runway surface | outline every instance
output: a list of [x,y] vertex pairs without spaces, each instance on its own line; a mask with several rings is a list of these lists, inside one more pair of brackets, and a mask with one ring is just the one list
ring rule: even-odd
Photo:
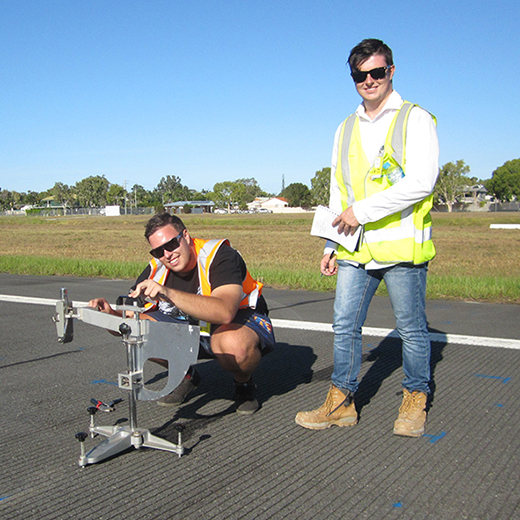
[[[88,429],[90,398],[108,401],[128,395],[117,386],[117,374],[126,370],[125,350],[120,341],[98,328],[77,321],[73,343],[64,345],[57,343],[52,302],[66,286],[73,301],[82,302],[101,295],[112,301],[128,290],[129,282],[94,279],[0,275],[0,468],[0,519],[181,519],[192,517],[215,519],[511,519],[520,518],[519,449],[520,333],[519,306],[437,301],[428,301],[427,309],[432,340],[433,395],[425,436],[415,439],[393,436],[392,427],[399,407],[402,372],[399,340],[395,337],[393,317],[388,298],[375,298],[365,328],[361,386],[355,397],[361,420],[357,426],[316,431],[306,430],[293,423],[296,412],[319,407],[326,397],[332,370],[332,293],[264,290],[275,326],[277,350],[264,358],[255,375],[262,408],[252,417],[237,416],[232,409],[232,380],[213,360],[196,365],[203,380],[187,403],[176,410],[156,406],[154,402],[137,402],[138,424],[172,443],[177,439],[176,425],[183,424],[186,453],[181,458],[172,453],[150,449],[132,450],[101,463],[81,468],[76,464],[80,452],[75,433]],[[98,424],[124,424],[129,412],[125,400],[112,414],[97,414]],[[28,303],[27,297],[52,301]],[[86,439],[89,450],[99,439]],[[151,375],[160,380],[163,373]]]

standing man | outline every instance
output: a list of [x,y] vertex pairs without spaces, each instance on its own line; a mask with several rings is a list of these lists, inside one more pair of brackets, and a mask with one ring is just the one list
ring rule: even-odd
[[428,263],[436,254],[431,238],[431,220],[432,194],[438,174],[438,142],[434,117],[418,106],[405,101],[393,88],[392,82],[395,71],[391,49],[379,39],[366,39],[352,49],[348,61],[356,89],[363,100],[355,112],[342,123],[336,132],[332,158],[330,207],[340,213],[333,223],[339,233],[353,234],[360,225],[363,232],[356,251],[351,252],[332,242],[327,243],[321,263],[321,273],[327,276],[338,275],[333,319],[334,341],[334,367],[331,386],[325,403],[317,410],[297,413],[296,423],[310,429],[325,429],[332,425],[349,426],[357,423],[358,418],[354,400],[362,358],[362,329],[371,300],[381,280],[385,281],[396,320],[396,326],[402,342],[404,379],[402,383],[404,396],[393,430],[394,434],[415,437],[423,435],[426,416],[426,403],[429,392],[431,350],[425,310],[425,298]]
[[[146,225],[145,235],[151,247],[151,262],[138,279],[129,296],[134,297],[142,296],[157,302],[143,317],[158,321],[185,319],[209,324],[210,337],[201,336],[199,358],[216,358],[221,367],[232,374],[234,379],[234,399],[237,413],[244,415],[254,414],[260,406],[256,398],[256,387],[252,376],[262,357],[274,348],[275,341],[266,303],[262,295],[262,284],[252,278],[241,255],[225,240],[207,240],[192,238],[181,219],[167,213],[153,216]],[[165,406],[179,406],[199,384],[200,376],[192,366],[181,384],[169,395],[158,400],[158,404]],[[111,314],[119,314],[102,298],[89,301],[89,306]],[[154,360],[164,366],[168,366],[164,360]]]

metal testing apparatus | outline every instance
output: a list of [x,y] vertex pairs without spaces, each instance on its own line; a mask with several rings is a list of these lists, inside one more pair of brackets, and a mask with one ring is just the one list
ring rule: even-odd
[[[75,435],[80,442],[81,454],[78,462],[81,467],[106,460],[132,447],[138,449],[142,447],[158,449],[176,453],[179,457],[184,453],[180,430],[177,444],[155,436],[149,430],[137,427],[136,400],[146,401],[158,399],[170,393],[180,384],[190,365],[196,362],[198,354],[200,328],[186,323],[159,322],[143,319],[141,315],[145,312],[144,303],[141,299],[119,297],[114,309],[123,313],[121,317],[104,313],[89,307],[74,307],[65,288],[61,288],[61,299],[56,302],[56,312],[54,319],[57,328],[58,340],[64,344],[73,340],[73,323],[74,319],[115,332],[120,334],[126,349],[127,371],[118,375],[118,387],[129,392],[129,424],[122,426],[94,426],[94,416],[100,407],[88,407],[90,415],[89,433],[81,432]],[[168,363],[168,376],[166,384],[161,390],[155,391],[145,387],[143,372],[144,363],[151,358],[165,359]],[[85,454],[84,442],[89,435],[93,437],[101,435],[107,438]]]

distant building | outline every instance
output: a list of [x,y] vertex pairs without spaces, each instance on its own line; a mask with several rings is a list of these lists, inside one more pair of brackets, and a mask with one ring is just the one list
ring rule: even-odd
[[472,186],[465,186],[463,194],[461,198],[460,196],[459,202],[468,203],[478,203],[488,201],[490,201],[494,198],[488,194],[488,190],[481,184],[477,184]]
[[120,206],[118,205],[106,205],[104,214],[107,216],[119,216],[121,215]]
[[56,201],[54,196],[51,196],[41,199],[39,207],[52,208],[63,208],[62,204]]
[[247,204],[250,211],[254,211],[267,210],[274,213],[279,213],[284,212],[284,208],[288,208],[289,204],[286,198],[279,197],[258,197],[252,202]]
[[191,213],[199,214],[206,213],[212,213],[215,203],[211,201],[178,201],[176,202],[164,204],[165,209],[170,213],[183,213],[183,208],[187,205],[191,207]]

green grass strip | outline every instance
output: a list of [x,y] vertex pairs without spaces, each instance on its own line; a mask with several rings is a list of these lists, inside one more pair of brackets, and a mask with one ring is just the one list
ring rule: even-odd
[[[124,279],[135,280],[145,267],[142,262],[123,262],[80,259],[10,256],[0,256],[0,271],[12,274],[54,276],[99,277],[113,279]],[[512,277],[499,277],[455,276],[435,275],[430,273],[428,278],[427,299],[455,299],[509,303],[520,303],[520,279]],[[270,287],[321,292],[334,291],[337,277],[321,277],[317,269],[310,271],[288,271],[272,269],[257,268],[251,270],[252,276]],[[376,294],[387,296],[386,286],[382,282]]]
[[335,289],[336,281],[335,277],[321,277],[318,269],[311,271],[284,271],[280,270],[259,268],[251,270],[251,275],[256,279],[268,286],[298,290],[304,290],[322,292],[330,291]]
[[430,299],[456,299],[510,303],[520,303],[520,279],[513,277],[503,277],[491,276],[487,277],[467,276],[459,276],[429,275],[428,279],[427,296]]
[[57,259],[53,258],[16,256],[0,256],[0,272],[6,272],[12,274],[52,276],[102,277],[113,279],[134,279],[143,271],[143,264],[140,262],[131,262],[127,263],[111,261],[105,261],[84,259],[64,258]]

